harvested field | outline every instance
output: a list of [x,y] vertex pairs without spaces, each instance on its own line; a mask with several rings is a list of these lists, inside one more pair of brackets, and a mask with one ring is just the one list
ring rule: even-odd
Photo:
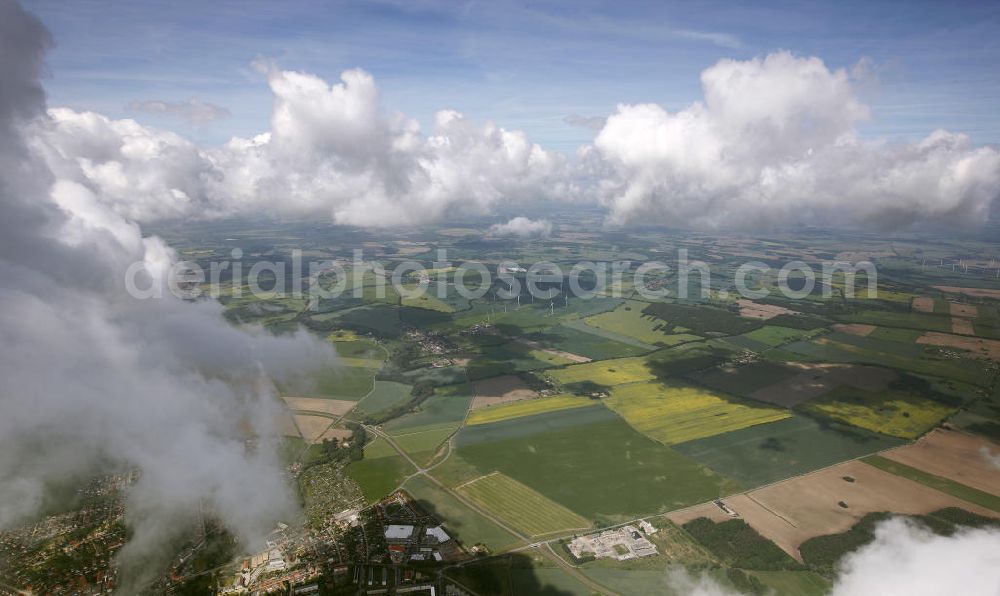
[[978,316],[978,307],[971,305],[951,302],[949,306],[950,313],[952,317],[964,317],[973,318]]
[[534,415],[540,413],[593,405],[593,400],[586,398],[569,395],[556,396],[503,404],[471,411],[466,422],[469,425],[485,424],[510,419]]
[[1000,299],[1000,289],[979,288],[944,286],[933,286],[934,288],[947,293],[962,294],[973,297],[981,297],[995,299]]
[[460,485],[457,490],[463,495],[494,515],[499,516],[525,534],[532,536],[538,536],[568,530],[589,528],[591,524],[586,519],[519,482],[499,472],[495,472]]
[[933,313],[935,301],[933,297],[917,297],[912,300],[911,307],[913,311],[924,313]]
[[335,421],[327,417],[299,414],[294,415],[295,423],[301,431],[302,438],[309,443],[317,443]]
[[666,514],[666,517],[672,522],[678,525],[682,525],[695,519],[702,518],[706,518],[716,522],[723,522],[733,518],[728,514],[713,501],[701,504],[678,511]]
[[559,358],[562,358],[574,363],[582,363],[591,362],[592,359],[585,356],[559,350],[552,349],[544,346],[538,342],[522,339],[517,341],[534,349]]
[[617,412],[631,425],[644,434],[667,445],[671,445],[783,419],[792,416],[786,411],[763,407],[753,407],[730,401],[710,391],[688,385],[648,382],[623,385],[614,388],[610,397],[605,400],[606,405]]
[[757,390],[749,394],[749,398],[787,407],[792,407],[816,398],[842,385],[846,385],[869,391],[876,391],[886,388],[897,375],[892,370],[879,367],[831,364],[789,363],[789,367],[800,369],[801,373],[795,376]]
[[301,438],[301,434],[291,415],[287,413],[282,413],[279,422],[279,432],[281,436],[290,437],[297,437]]
[[951,317],[951,329],[952,333],[967,335],[975,335],[975,330],[971,320],[957,317]]
[[299,397],[283,397],[290,410],[299,411],[318,412],[335,416],[342,416],[351,410],[357,402],[345,400]]
[[933,332],[927,332],[917,339],[917,343],[936,346],[954,348],[967,351],[974,357],[983,357],[995,360],[1000,360],[1000,340],[995,340],[961,336],[957,335]]
[[473,383],[475,398],[472,404],[472,410],[491,406],[539,397],[538,393],[533,390],[518,377],[514,375],[505,375],[483,380]]
[[877,329],[875,325],[855,323],[851,324],[833,324],[833,329],[839,332],[845,333],[861,337],[866,337]]
[[742,299],[737,301],[740,311],[740,316],[745,317],[766,320],[782,314],[799,314],[798,312],[780,306],[756,303],[750,300]]
[[995,458],[1000,452],[1000,444],[980,436],[952,430],[936,429],[913,444],[891,450],[882,454],[885,457],[923,471],[996,495],[1000,496],[1000,469],[992,463],[986,454],[992,454]]
[[[763,536],[771,540],[795,558],[801,560],[797,547],[811,537],[845,532],[867,513],[885,511],[904,514],[924,514],[947,507],[959,507],[983,516],[998,517],[996,513],[899,476],[888,473],[859,461],[852,461],[743,494],[728,497],[725,503]],[[839,505],[840,501],[846,504],[846,508]]]

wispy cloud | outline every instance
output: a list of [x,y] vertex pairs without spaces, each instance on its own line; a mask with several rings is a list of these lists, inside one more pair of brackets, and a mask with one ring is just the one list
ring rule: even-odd
[[208,123],[226,118],[231,115],[230,110],[222,106],[194,98],[182,101],[146,100],[133,100],[127,105],[128,110],[156,115],[172,116],[193,123]]
[[738,37],[727,33],[690,30],[681,30],[673,30],[672,33],[677,36],[683,38],[698,41],[705,41],[724,48],[735,49],[740,48],[744,45]]
[[601,116],[584,116],[575,114],[571,114],[563,118],[563,122],[569,125],[594,130],[599,130],[603,128],[608,118]]

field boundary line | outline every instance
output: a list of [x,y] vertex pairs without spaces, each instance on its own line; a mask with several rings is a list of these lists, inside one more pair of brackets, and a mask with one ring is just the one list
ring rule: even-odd
[[454,490],[459,490],[467,486],[501,473],[498,471],[493,471],[492,473],[486,474],[480,476],[465,482],[454,487]]

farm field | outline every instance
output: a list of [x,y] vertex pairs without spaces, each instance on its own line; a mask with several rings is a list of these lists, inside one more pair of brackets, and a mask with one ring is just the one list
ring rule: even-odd
[[891,436],[909,439],[915,438],[934,427],[942,420],[952,413],[956,409],[932,400],[903,392],[891,391],[870,392],[851,387],[840,387],[809,403],[805,409],[854,426]]
[[533,390],[521,379],[514,375],[504,375],[474,382],[472,385],[475,397],[470,408],[474,411],[479,409],[538,397],[538,393]]
[[471,386],[465,384],[435,388],[435,393],[418,406],[416,410],[386,423],[385,428],[390,435],[445,427],[449,428],[459,424],[464,420],[473,398]]
[[798,373],[779,382],[752,391],[748,396],[753,399],[786,407],[793,407],[827,394],[841,387],[851,387],[859,390],[875,392],[885,390],[898,376],[893,370],[880,367],[838,364],[798,363],[787,363],[787,368]]
[[564,386],[587,382],[605,386],[610,386],[652,379],[656,376],[645,358],[636,357],[630,358],[597,361],[590,363],[574,365],[548,371],[548,375]]
[[352,410],[355,406],[357,402],[345,400],[318,398],[290,397],[282,397],[283,400],[290,410],[297,411],[315,412],[334,417],[342,416]]
[[721,474],[737,481],[745,488],[752,488],[900,445],[901,440],[829,421],[819,421],[799,415],[787,419],[734,431],[676,445],[672,447]]
[[963,432],[936,429],[913,444],[882,454],[887,458],[925,472],[957,482],[994,495],[1000,495],[1000,470],[992,462],[990,458],[1000,455],[1000,442],[976,435]]
[[435,428],[392,435],[393,439],[398,447],[408,454],[415,461],[421,465],[427,465],[433,458],[442,444],[457,430],[458,424],[450,427]]
[[754,571],[750,573],[762,582],[765,586],[771,589],[776,596],[824,596],[829,593],[833,586],[830,580],[816,573],[809,571],[800,571],[783,570],[779,571]]
[[525,338],[543,346],[589,358],[594,360],[635,356],[648,352],[648,349],[620,342],[563,325],[560,325],[529,334]]
[[486,424],[511,419],[524,417],[542,413],[588,406],[594,404],[593,400],[571,395],[559,395],[551,397],[537,398],[531,400],[498,405],[471,411],[465,424],[470,425]]
[[682,341],[699,340],[699,336],[680,334],[670,335],[664,331],[670,327],[654,317],[643,313],[647,303],[631,300],[627,300],[615,310],[590,317],[585,319],[587,325],[622,335],[632,337],[646,344],[657,345],[673,345]]
[[540,536],[557,532],[590,528],[590,522],[584,518],[513,479],[498,472],[493,473],[464,483],[456,488],[460,493],[494,515],[506,521],[516,529],[529,536]]
[[988,358],[995,361],[1000,361],[1000,340],[966,337],[951,334],[930,332],[924,334],[915,341],[919,344],[954,348],[968,352],[968,357]]
[[786,410],[740,404],[724,398],[709,390],[679,383],[650,382],[621,385],[612,389],[610,397],[604,400],[608,407],[619,413],[632,426],[646,435],[667,445],[671,445],[783,419],[792,415]]
[[383,439],[377,438],[364,448],[364,456],[361,460],[351,462],[346,469],[347,473],[359,486],[367,502],[371,503],[377,501],[386,495],[394,491],[408,474],[415,472],[412,466]]
[[946,332],[951,330],[950,317],[916,312],[907,313],[883,311],[865,311],[848,315],[837,316],[837,320],[847,323],[858,323],[884,327],[893,327]]
[[655,350],[658,346],[644,342],[632,336],[615,332],[605,328],[596,327],[588,324],[585,320],[579,319],[569,319],[562,322],[562,327],[576,330],[593,336],[597,339],[604,339],[632,346],[644,352]]
[[641,435],[600,404],[464,428],[456,438],[457,452],[431,473],[452,486],[498,470],[590,520],[620,521],[693,504],[714,498],[730,484],[726,480],[688,458]]
[[542,369],[572,362],[567,359],[535,349],[518,341],[512,341],[499,345],[491,345],[480,347],[478,356],[469,365],[469,378],[474,379],[480,379],[519,372]]
[[396,382],[375,380],[373,391],[357,403],[354,411],[359,414],[373,414],[393,407],[403,403],[410,399],[410,394],[412,386]]
[[895,342],[876,340],[871,337],[859,338],[837,333],[809,341],[794,342],[767,352],[764,356],[770,359],[837,362],[869,364],[962,381],[988,387],[990,382],[983,366],[971,360],[943,359],[934,352],[934,348]]
[[1000,497],[917,469],[881,456],[871,456],[862,459],[863,462],[890,473],[906,478],[977,505],[987,508],[1000,514]]
[[[689,596],[671,587],[667,580],[669,569],[641,569],[637,570],[595,567],[589,567],[582,570],[585,575],[620,594],[663,594],[669,596]],[[710,568],[700,574],[712,579],[716,583],[722,586],[730,587],[731,583],[727,579],[723,570]]]
[[795,558],[799,558],[798,547],[804,541],[815,536],[839,533],[850,528],[867,513],[885,511],[907,514],[924,514],[948,507],[959,507],[980,515],[997,517],[992,511],[858,461],[851,461],[819,471],[755,490],[749,493],[728,497],[725,502],[760,534],[772,541]]
[[406,481],[403,488],[426,510],[444,521],[445,529],[468,547],[480,542],[486,544],[491,550],[495,551],[514,546],[520,542],[518,538],[481,515],[423,476],[415,476]]
[[309,443],[317,443],[330,426],[336,422],[334,418],[323,416],[296,414],[293,417],[296,425],[300,432],[302,439]]
[[345,399],[353,398],[357,400],[367,395],[373,388],[374,377],[377,371],[368,367],[339,366],[327,370],[320,374],[316,380],[315,385],[301,392],[282,391],[287,394],[298,395],[306,397],[331,397]]
[[797,376],[801,371],[793,367],[779,363],[766,361],[759,361],[744,365],[731,365],[714,368],[689,375],[690,379],[707,387],[742,397],[749,397],[757,390],[777,384],[784,380]]
[[810,336],[814,332],[785,327],[770,325],[765,326],[746,333],[740,336],[767,346],[772,347],[796,340],[799,340]]

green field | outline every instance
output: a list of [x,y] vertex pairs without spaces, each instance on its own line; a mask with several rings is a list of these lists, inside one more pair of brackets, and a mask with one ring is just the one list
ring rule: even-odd
[[801,571],[781,570],[779,571],[755,571],[751,573],[765,586],[773,591],[774,596],[824,596],[830,593],[832,582],[820,574],[809,571]]
[[667,445],[675,444],[783,419],[792,416],[787,410],[736,403],[710,391],[682,383],[641,382],[622,385],[613,388],[610,397],[604,400],[608,407],[619,413],[632,426],[646,435]]
[[802,339],[812,334],[814,332],[778,326],[767,325],[759,329],[754,330],[741,336],[764,345],[771,347],[783,344],[788,342]]
[[375,381],[373,391],[355,405],[353,412],[360,415],[373,414],[393,407],[403,403],[410,399],[410,393],[412,386],[405,384],[389,381]]
[[676,445],[672,448],[685,454],[719,473],[736,480],[745,488],[751,488],[900,445],[903,441],[829,421],[818,421],[802,415],[784,420],[752,427]]
[[702,385],[728,393],[745,397],[758,390],[800,374],[802,371],[791,368],[778,363],[766,361],[758,361],[746,365],[718,367],[690,375],[689,378]]
[[611,358],[617,358],[640,355],[650,350],[620,342],[563,325],[528,334],[525,338],[534,341],[544,346],[597,360]]
[[601,328],[590,325],[584,320],[580,319],[563,321],[562,327],[573,329],[595,337],[597,339],[603,339],[631,346],[644,352],[655,350],[659,346],[644,342],[632,336],[615,332],[605,328]]
[[891,327],[946,332],[951,332],[951,317],[925,313],[911,312],[865,311],[848,315],[837,316],[836,319],[843,322],[871,324],[882,327]]
[[800,360],[814,362],[840,362],[878,365],[916,373],[957,380],[981,386],[989,386],[991,381],[982,363],[969,359],[951,359],[940,356],[940,350],[927,346],[851,336],[846,334],[833,333],[827,336],[808,341],[793,342],[765,353],[766,358],[774,360]]
[[964,500],[1000,513],[1000,497],[939,476],[934,475],[881,456],[871,456],[863,459],[864,462],[890,473],[901,476]]
[[877,327],[868,337],[875,339],[905,343],[914,343],[923,333],[923,331],[917,330],[886,327]]
[[435,393],[418,406],[416,410],[399,418],[390,421],[385,424],[385,428],[390,435],[454,427],[463,421],[473,398],[472,387],[466,384],[436,388]]
[[366,396],[373,388],[373,383],[376,370],[366,367],[336,366],[323,371],[314,378],[300,383],[280,384],[279,389],[283,395],[310,397],[325,397],[347,399],[356,399]]
[[458,428],[457,424],[450,427],[435,428],[427,430],[397,434],[392,435],[395,443],[415,461],[421,465],[426,465],[431,461],[441,445]]
[[622,520],[674,509],[714,498],[728,486],[725,480],[690,459],[643,436],[601,405],[597,405],[464,428],[456,438],[457,451],[432,473],[453,486],[495,471],[500,471],[591,520]]
[[395,490],[407,475],[415,471],[411,465],[383,439],[376,438],[373,442],[366,446],[364,450],[364,459],[352,462],[346,468],[348,474],[359,486],[367,502],[373,503]]
[[468,370],[469,377],[473,380],[506,374],[541,369],[570,362],[560,358],[561,362],[553,363],[551,355],[541,353],[545,357],[538,357],[539,351],[523,343],[513,341],[500,345],[492,345],[479,348],[480,353],[470,364]]
[[561,505],[552,501],[536,491],[500,473],[493,473],[465,483],[456,488],[459,492],[482,508],[505,521],[519,531],[528,536],[540,536],[557,532],[590,528],[590,522]]
[[700,337],[688,334],[670,334],[665,331],[670,327],[652,316],[642,313],[647,303],[629,300],[614,310],[593,316],[585,319],[587,325],[636,339],[646,344],[657,345],[675,345],[684,341],[698,341]]
[[493,552],[514,546],[520,541],[517,537],[487,519],[423,476],[416,476],[406,481],[404,488],[422,507],[442,521],[447,531],[468,547],[478,543],[485,543]]

